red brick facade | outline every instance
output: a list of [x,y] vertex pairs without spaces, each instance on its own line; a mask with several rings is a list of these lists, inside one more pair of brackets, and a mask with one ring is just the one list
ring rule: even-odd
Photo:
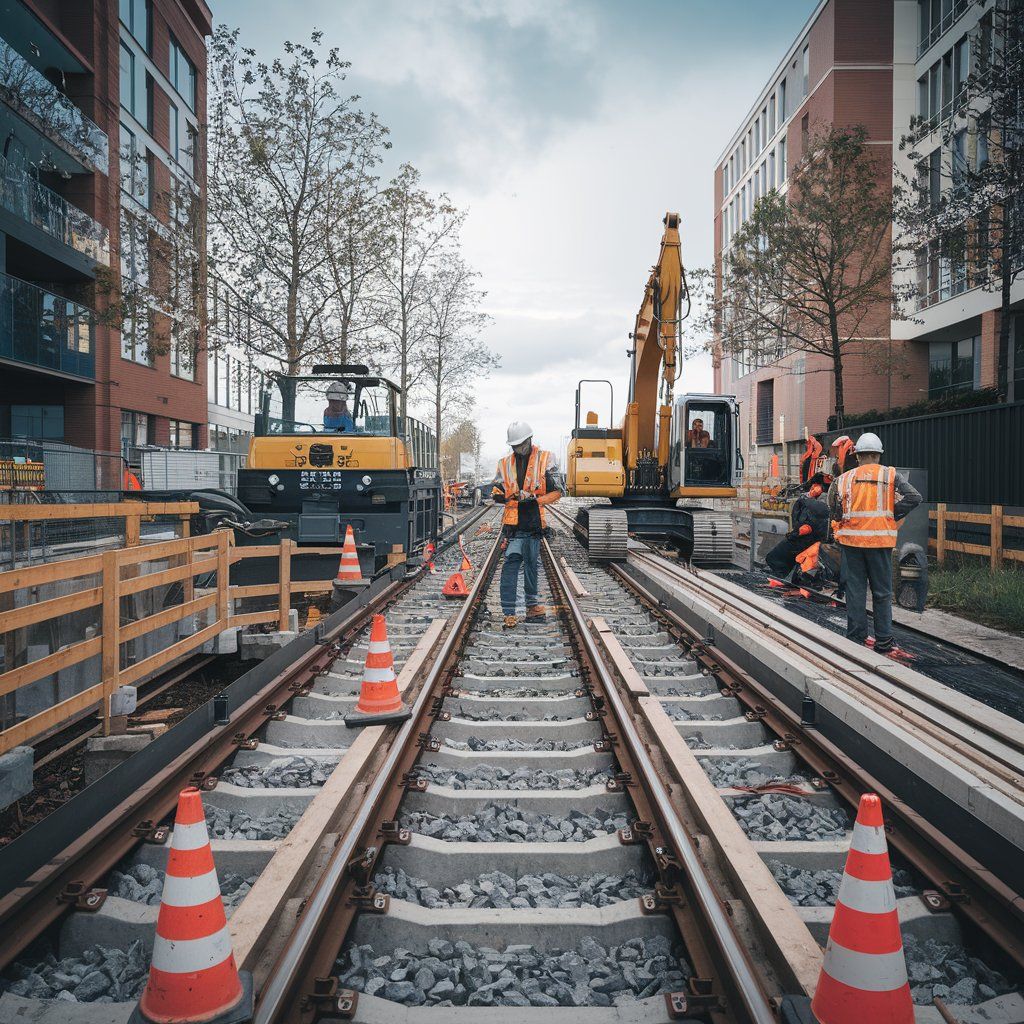
[[[167,345],[169,322],[164,316],[152,317],[155,342],[152,367],[122,358],[119,331],[101,322],[96,331],[96,382],[91,401],[83,388],[68,394],[65,406],[65,439],[70,443],[112,452],[120,448],[122,410],[152,415],[156,444],[168,444],[170,420],[195,424],[194,447],[206,447],[207,393],[205,337],[200,333],[193,382],[172,375]],[[120,210],[120,25],[118,0],[24,0],[35,13],[92,72],[77,81],[68,78],[68,93],[109,137],[110,173],[76,177],[77,193],[68,189],[66,196],[110,230],[111,273],[117,274],[120,264],[119,214]],[[197,70],[195,113],[200,123],[200,147],[206,119],[206,37],[211,31],[211,13],[204,0],[152,0],[149,57],[162,76],[169,76],[169,38],[172,33]],[[169,145],[169,99],[159,80],[154,81],[152,134],[155,142],[166,150]],[[171,172],[161,160],[154,161],[154,195],[167,195]],[[151,251],[151,288],[157,294],[166,282],[166,265]],[[201,216],[205,222],[205,160],[196,160]],[[88,302],[102,314],[107,307],[106,288],[99,284]],[[202,264],[198,284],[198,303],[205,302],[205,268]],[[155,208],[152,215],[166,224],[167,209]]]

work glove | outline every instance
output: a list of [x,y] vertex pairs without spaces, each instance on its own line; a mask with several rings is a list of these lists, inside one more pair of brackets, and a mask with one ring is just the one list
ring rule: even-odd
[[518,500],[522,502],[536,501],[536,495],[530,492],[521,489]]

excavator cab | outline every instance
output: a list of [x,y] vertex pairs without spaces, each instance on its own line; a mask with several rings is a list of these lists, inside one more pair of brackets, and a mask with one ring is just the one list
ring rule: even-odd
[[693,394],[679,397],[675,400],[673,414],[673,456],[670,467],[670,487],[673,497],[732,497],[737,483],[742,460],[737,441],[738,404],[731,396]]

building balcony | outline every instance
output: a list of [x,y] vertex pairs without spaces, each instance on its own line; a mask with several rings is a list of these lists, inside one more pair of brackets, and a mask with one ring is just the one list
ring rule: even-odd
[[34,367],[80,378],[95,380],[96,314],[89,308],[14,277],[0,273],[0,358],[11,360]]
[[43,185],[24,169],[16,166],[0,154],[0,206],[43,231],[61,243],[105,266],[110,265],[109,231],[83,211],[68,202],[55,192]]
[[20,115],[89,168],[105,174],[109,174],[109,141],[103,130],[90,119],[5,40],[0,36],[0,97]]

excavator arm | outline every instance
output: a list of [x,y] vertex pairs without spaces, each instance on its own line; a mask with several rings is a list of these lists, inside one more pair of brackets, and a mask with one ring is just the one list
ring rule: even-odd
[[[635,475],[644,462],[652,469],[651,463],[656,459],[658,477],[663,481],[670,455],[672,398],[676,374],[683,279],[678,213],[668,212],[665,217],[659,257],[646,285],[642,304],[637,316],[633,338],[634,346],[630,393],[624,425],[624,443],[627,474]],[[663,382],[664,388],[659,404],[659,391]],[[654,481],[635,481],[650,486]]]

